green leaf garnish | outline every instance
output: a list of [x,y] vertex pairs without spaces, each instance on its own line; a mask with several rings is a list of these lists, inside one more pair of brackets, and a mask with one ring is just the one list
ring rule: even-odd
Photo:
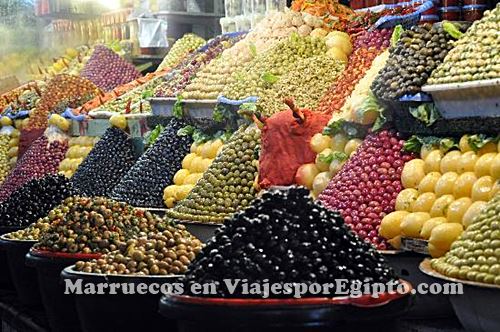
[[442,22],[443,30],[447,32],[450,36],[456,39],[457,39],[461,38],[463,34],[456,25],[451,22],[447,21]]
[[266,72],[267,73],[262,74],[261,79],[265,81],[267,83],[273,84],[277,82],[279,79],[279,77],[270,73]]
[[177,96],[177,100],[175,103],[173,107],[173,116],[180,119],[183,117],[183,105],[182,100],[183,102],[183,97],[180,95]]
[[428,127],[435,123],[435,122],[440,116],[440,115],[437,109],[433,103],[424,103],[426,104],[422,104],[417,107],[410,107],[409,111],[412,116],[417,119],[424,123]]
[[476,152],[487,144],[491,142],[497,143],[500,139],[500,135],[495,137],[491,137],[484,134],[476,134],[468,137],[468,142],[473,151]]
[[257,55],[257,50],[256,45],[252,42],[250,42],[249,46],[250,52],[252,56],[252,57],[256,57]]
[[394,30],[391,37],[391,46],[395,46],[399,40],[401,35],[404,30],[405,29],[401,26],[403,25],[397,25],[394,29]]

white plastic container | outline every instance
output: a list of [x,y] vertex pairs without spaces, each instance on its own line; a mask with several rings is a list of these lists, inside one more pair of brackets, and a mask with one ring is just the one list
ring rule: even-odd
[[500,117],[500,79],[493,79],[460,83],[454,83],[434,85],[427,85],[422,87],[422,91],[430,93],[432,96],[436,106],[444,119],[453,119],[469,117]]

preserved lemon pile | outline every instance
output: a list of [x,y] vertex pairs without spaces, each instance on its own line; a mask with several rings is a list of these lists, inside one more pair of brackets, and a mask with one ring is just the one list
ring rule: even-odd
[[59,173],[69,178],[73,176],[74,173],[81,163],[90,152],[94,146],[98,139],[97,137],[83,136],[78,137],[74,137],[69,140],[69,148],[66,153],[65,159],[60,163],[59,168]]
[[320,133],[315,134],[311,139],[310,144],[311,149],[317,154],[315,162],[302,165],[298,170],[295,179],[297,184],[307,187],[312,193],[315,198],[325,189],[332,178],[338,173],[345,163],[356,151],[363,141],[359,138],[350,137],[342,130],[330,134]]
[[434,257],[443,256],[450,248],[452,244],[483,210],[489,200],[493,198],[500,188],[498,181],[500,177],[500,158],[497,143],[480,135],[464,135],[460,140],[458,150],[452,150],[445,153],[439,147],[429,148],[424,145],[421,150],[421,158],[412,160],[405,164],[402,173],[402,183],[404,188],[397,197],[395,204],[395,211],[384,217],[381,224],[380,235],[387,239],[392,239],[391,243],[398,243],[397,239],[401,236],[428,240],[428,251]]
[[202,178],[204,172],[209,168],[217,154],[221,150],[223,143],[221,139],[217,139],[204,142],[199,144],[195,142],[191,145],[190,153],[183,158],[182,163],[182,169],[176,172],[173,179],[174,184],[166,187],[164,191],[163,199],[165,204],[168,208],[172,208],[176,202],[186,198],[189,193],[200,179]]
[[485,207],[474,220],[472,224],[463,233],[458,240],[453,243],[449,252],[443,257],[431,261],[432,268],[440,273],[450,277],[490,284],[500,285],[500,195],[496,195]]

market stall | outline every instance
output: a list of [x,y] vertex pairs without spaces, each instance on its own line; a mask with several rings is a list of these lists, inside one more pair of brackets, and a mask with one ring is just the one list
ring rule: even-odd
[[[2,80],[0,103],[0,321],[10,331],[125,331],[170,329],[174,331],[378,330],[391,331],[499,331],[500,321],[496,308],[500,283],[500,5],[484,1],[350,1],[346,5],[334,0],[303,1],[196,1],[36,1],[34,6],[5,7],[9,15],[23,7],[41,27],[39,43],[50,47],[45,51],[24,53],[17,61],[26,65],[13,66],[19,46],[10,54],[0,53],[1,75],[16,78]],[[65,285],[80,282],[81,292],[65,293]],[[129,285],[110,292],[111,284]]]

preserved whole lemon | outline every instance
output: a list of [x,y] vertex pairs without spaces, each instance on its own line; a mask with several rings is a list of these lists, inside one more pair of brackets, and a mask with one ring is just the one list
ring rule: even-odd
[[480,178],[473,184],[472,188],[471,197],[473,201],[488,201],[490,196],[490,192],[491,192],[495,183],[495,179],[494,179],[490,176],[484,176]]
[[401,179],[404,188],[417,188],[418,185],[425,176],[424,168],[425,162],[421,159],[413,159],[405,164],[402,172]]
[[[440,251],[447,252],[450,248],[452,243],[462,234],[463,230],[462,224],[456,223],[444,223],[436,226],[432,229],[431,234],[429,238],[429,244]],[[437,257],[434,254],[433,257]]]
[[447,194],[449,195],[444,195],[436,199],[430,211],[430,214],[432,218],[437,217],[446,216],[449,205],[455,200],[454,196]]
[[458,173],[472,172],[474,171],[477,160],[479,159],[477,155],[474,151],[468,151],[464,153],[463,153],[460,158],[458,163],[457,170]]
[[435,172],[440,172],[440,165],[443,154],[438,148],[437,150],[433,150],[426,156],[424,169],[426,173]]
[[415,200],[415,201],[412,206],[412,211],[415,212],[430,212],[431,209],[436,199],[436,195],[432,192],[427,192],[422,194]]
[[398,195],[396,199],[395,210],[398,211],[407,211],[412,212],[411,208],[415,200],[418,198],[419,194],[417,190],[413,188],[409,188],[401,191]]
[[493,161],[497,155],[496,153],[488,153],[479,157],[477,161],[474,170],[474,172],[478,178],[486,175],[490,175],[490,169],[493,162]]
[[458,164],[460,160],[461,156],[461,152],[456,150],[454,150],[445,154],[443,158],[441,160],[440,166],[440,170],[441,174],[443,174],[449,172],[457,172],[458,168]]
[[419,238],[421,230],[425,222],[430,219],[429,213],[423,212],[415,212],[407,215],[402,219],[401,224],[401,229],[402,235],[415,238]]
[[477,180],[477,178],[474,172],[465,172],[458,177],[454,185],[453,190],[453,194],[455,198],[466,197],[471,197],[472,187]]
[[476,217],[486,205],[487,203],[483,201],[474,201],[469,207],[463,216],[462,220],[462,224],[466,230],[474,221],[474,217],[475,219]]
[[447,219],[444,217],[436,217],[434,218],[428,219],[424,224],[421,231],[420,236],[422,238],[427,240],[430,237],[432,229],[438,225],[447,222]]
[[448,221],[448,222],[455,223],[462,223],[462,220],[465,213],[472,203],[472,200],[468,197],[463,197],[458,199],[451,203],[448,207],[446,216]]
[[428,173],[421,181],[418,186],[418,191],[421,193],[430,192],[434,192],[434,189],[437,182],[440,179],[441,175],[439,172],[433,172],[435,171]]
[[409,212],[405,211],[396,211],[391,213],[390,213],[383,218],[381,222],[380,227],[379,234],[383,237],[387,239],[391,239],[401,234],[401,222],[404,217],[410,214]]
[[438,197],[441,196],[449,194],[453,194],[454,187],[456,182],[458,178],[458,174],[455,172],[448,172],[443,174],[437,182],[435,186],[434,192]]

